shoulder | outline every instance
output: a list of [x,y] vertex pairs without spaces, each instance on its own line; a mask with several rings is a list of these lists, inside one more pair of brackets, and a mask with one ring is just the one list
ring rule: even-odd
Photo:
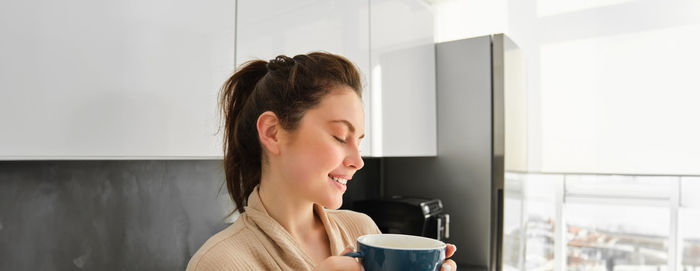
[[197,251],[190,260],[187,266],[187,271],[231,270],[235,267],[235,270],[253,270],[257,269],[250,260],[258,258],[255,251],[255,245],[250,245],[257,243],[254,235],[244,224],[239,217],[236,222],[225,229],[217,233],[208,239]]
[[328,219],[338,224],[342,228],[355,233],[359,236],[360,235],[377,233],[381,233],[380,232],[374,221],[367,215],[363,213],[347,210],[327,210]]

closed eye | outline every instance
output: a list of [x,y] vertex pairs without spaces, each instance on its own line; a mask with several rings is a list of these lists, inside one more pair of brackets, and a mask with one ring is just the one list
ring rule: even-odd
[[341,143],[346,143],[346,141],[339,138],[335,136],[333,136],[335,139]]

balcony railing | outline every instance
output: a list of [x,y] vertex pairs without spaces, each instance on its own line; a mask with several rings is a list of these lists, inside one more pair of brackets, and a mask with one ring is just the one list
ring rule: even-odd
[[700,198],[700,177],[666,176],[573,175],[514,173],[506,173],[506,187],[503,270],[667,270],[700,271]]

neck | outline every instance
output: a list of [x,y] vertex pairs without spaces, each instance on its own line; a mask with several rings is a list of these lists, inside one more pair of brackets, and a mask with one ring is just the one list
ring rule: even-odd
[[290,189],[285,185],[284,180],[268,172],[268,174],[262,173],[259,191],[260,199],[268,213],[275,220],[297,240],[305,240],[312,234],[323,228],[322,222],[314,215],[313,206],[313,202],[307,201],[289,193]]

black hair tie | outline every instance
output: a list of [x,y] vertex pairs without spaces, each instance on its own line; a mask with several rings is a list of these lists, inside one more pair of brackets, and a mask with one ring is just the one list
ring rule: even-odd
[[271,71],[287,70],[293,66],[295,65],[295,60],[292,58],[282,55],[280,55],[275,58],[269,61],[266,65],[268,70]]

